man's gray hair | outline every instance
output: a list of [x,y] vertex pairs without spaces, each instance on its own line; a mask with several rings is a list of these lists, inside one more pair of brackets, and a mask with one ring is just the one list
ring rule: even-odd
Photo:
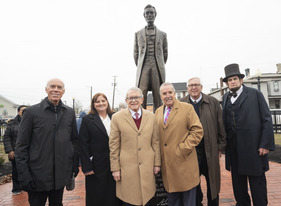
[[65,89],[65,85],[63,81],[61,79],[57,78],[53,78],[49,80],[48,80],[46,84],[46,87],[44,88],[48,88],[50,86],[50,82],[54,80],[57,80],[61,82],[63,86],[63,89]]
[[189,82],[196,79],[197,80],[199,80],[199,84],[202,85],[202,82],[200,78],[198,77],[193,77],[189,79],[188,78],[187,85],[189,85]]
[[142,99],[143,97],[143,95],[142,90],[137,87],[133,87],[131,88],[127,91],[125,99],[126,98],[128,97],[128,94],[130,91],[134,91],[139,93]]
[[161,93],[161,91],[162,87],[167,86],[171,86],[174,92],[175,92],[175,89],[173,84],[169,82],[165,82],[160,86],[159,91],[160,95]]

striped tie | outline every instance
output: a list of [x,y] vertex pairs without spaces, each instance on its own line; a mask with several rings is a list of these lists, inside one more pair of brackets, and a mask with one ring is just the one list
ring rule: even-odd
[[166,115],[164,120],[164,124],[166,124],[167,120],[171,110],[171,107],[168,107],[167,110]]

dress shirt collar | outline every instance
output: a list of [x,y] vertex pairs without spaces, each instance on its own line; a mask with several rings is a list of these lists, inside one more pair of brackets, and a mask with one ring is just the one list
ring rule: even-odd
[[[241,86],[236,92],[237,96],[236,97],[232,96],[230,99],[232,103],[232,104],[237,100],[239,96],[243,91],[243,85],[241,85]],[[231,90],[230,93],[233,93]]]
[[129,108],[131,115],[134,119],[136,118],[135,113],[138,113],[139,115],[138,119],[139,118],[142,116],[141,106],[138,111],[139,112],[135,112]]
[[196,101],[196,103],[200,102],[202,98],[202,93],[200,93],[200,97],[197,99],[196,100],[194,99],[190,96],[190,98],[192,102]]

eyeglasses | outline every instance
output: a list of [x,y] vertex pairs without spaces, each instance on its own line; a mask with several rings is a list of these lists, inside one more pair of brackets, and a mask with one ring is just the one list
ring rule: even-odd
[[127,100],[130,101],[136,100],[136,101],[142,98],[141,96],[137,96],[133,97],[127,97]]
[[202,85],[200,84],[192,84],[188,85],[188,87],[198,87]]

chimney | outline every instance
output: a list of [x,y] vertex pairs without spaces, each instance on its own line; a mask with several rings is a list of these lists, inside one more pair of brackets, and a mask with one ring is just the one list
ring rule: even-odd
[[249,77],[250,75],[250,68],[246,68],[248,69],[245,69],[245,73],[246,77]]
[[277,73],[281,74],[281,63],[277,63],[279,64],[276,64],[277,68]]

